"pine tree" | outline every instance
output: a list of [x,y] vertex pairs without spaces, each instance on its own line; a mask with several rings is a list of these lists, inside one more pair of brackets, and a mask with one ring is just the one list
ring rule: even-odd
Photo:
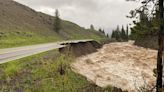
[[143,37],[145,37],[145,35],[149,34],[153,28],[152,21],[148,20],[148,18],[147,14],[143,11],[139,13],[140,17],[139,22],[132,22],[136,25],[132,28],[131,33],[132,40],[133,39],[137,39]]
[[109,35],[107,33],[107,38],[109,38]]
[[113,30],[112,33],[111,38],[115,38],[115,30]]
[[129,40],[129,26],[127,24],[126,35],[126,39]]
[[103,28],[102,33],[105,34],[105,30]]
[[54,21],[54,31],[56,31],[58,33],[61,29],[61,20],[59,16],[59,11],[56,9]]
[[101,32],[102,32],[101,28],[100,27],[98,31]]
[[90,28],[93,32],[95,29],[93,25],[91,23]]
[[115,32],[115,37],[117,41],[120,41],[121,39],[121,35],[120,30],[118,25],[117,28]]
[[[157,16],[157,18],[159,17],[159,19],[157,19],[157,23],[154,23],[158,25],[157,26],[151,25],[152,23],[152,19],[150,22],[148,19],[147,24],[145,21],[145,23],[141,21],[139,22],[141,23],[139,23],[134,24],[137,25],[131,30],[133,34],[131,35],[133,36],[137,36],[135,37],[142,35],[143,35],[143,37],[152,31],[156,26],[157,32],[156,32],[158,35],[158,49],[157,64],[157,73],[156,88],[156,92],[164,92],[162,91],[163,89],[163,79],[162,81],[163,77],[163,58],[164,42],[163,44],[164,40],[164,35],[163,37],[164,29],[163,21],[164,19],[164,0],[141,0],[141,1],[143,5],[140,7],[143,7],[138,9],[140,10],[136,9],[135,11],[137,12],[141,10],[140,9],[146,8],[148,10],[150,2],[151,4],[152,5],[157,6],[159,11],[159,16]],[[136,17],[137,14],[133,15],[135,14],[131,14],[134,16],[132,17]],[[137,29],[142,29],[139,31],[135,29]],[[153,16],[152,13],[151,16]],[[135,1],[137,0],[132,0]],[[151,19],[150,17],[149,19]],[[145,31],[146,29],[146,33]]]
[[122,26],[121,33],[121,38],[122,40],[126,40],[126,34],[124,28],[124,26]]

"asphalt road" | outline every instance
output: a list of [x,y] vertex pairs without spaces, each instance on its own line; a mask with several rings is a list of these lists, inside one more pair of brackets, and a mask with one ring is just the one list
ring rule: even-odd
[[60,44],[67,43],[73,43],[84,42],[91,41],[91,39],[86,39],[88,40],[72,40],[59,42],[53,43],[42,44],[36,45],[26,46],[13,48],[1,49],[0,50],[0,64],[8,62],[14,60],[29,56],[44,52],[55,49],[58,49],[63,47],[66,45],[62,45]]

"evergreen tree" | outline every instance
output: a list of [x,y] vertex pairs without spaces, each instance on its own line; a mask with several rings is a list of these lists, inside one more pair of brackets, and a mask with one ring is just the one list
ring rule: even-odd
[[108,39],[109,37],[108,33],[107,35],[106,35]]
[[105,30],[103,28],[102,33],[105,34]]
[[90,28],[93,32],[95,29],[93,25],[91,23]]
[[102,29],[100,27],[98,31],[102,33]]
[[54,31],[56,31],[58,33],[61,29],[61,20],[59,16],[59,12],[56,8],[55,14],[54,23]]
[[104,29],[103,31],[100,27],[98,31],[103,34],[106,35]]
[[122,40],[126,40],[126,33],[123,26],[122,25],[121,34],[121,38]]
[[116,37],[115,34],[115,30],[113,30],[112,33],[111,38],[115,38]]
[[136,39],[141,38],[146,36],[144,35],[150,34],[153,30],[154,26],[153,25],[152,20],[149,20],[147,14],[143,11],[139,13],[140,15],[140,17],[139,22],[132,22],[136,25],[132,28],[131,33],[131,35],[132,39]]
[[[162,81],[163,77],[163,58],[164,42],[163,44],[164,40],[163,34],[164,32],[164,27],[163,23],[164,15],[164,0],[141,0],[142,4],[141,8],[135,10],[135,12],[139,13],[140,9],[146,8],[149,12],[151,12],[147,9],[150,8],[149,4],[153,5],[153,7],[156,7],[156,18],[154,18],[154,14],[152,13],[150,15],[148,19],[148,15],[147,17],[146,15],[147,19],[145,17],[145,20],[141,19],[144,17],[142,15],[142,18],[140,18],[140,22],[136,23],[135,22],[135,27],[133,27],[131,31],[132,31],[132,35],[133,37],[135,36],[139,38],[139,36],[141,37],[145,37],[147,35],[151,35],[151,33],[156,34],[157,32],[158,36],[158,48],[159,46],[158,50],[157,63],[157,73],[156,88],[156,92],[164,92],[162,91],[163,89],[163,79]],[[133,18],[136,17],[137,14],[133,13],[132,15]],[[159,11],[159,16],[157,11],[157,10]],[[137,0],[133,0],[131,1],[135,1]],[[151,11],[152,12],[152,8]],[[153,19],[152,17],[153,15]],[[158,20],[155,20],[156,19]]]
[[117,41],[120,41],[121,39],[121,35],[120,30],[118,25],[117,28],[115,32],[115,37]]
[[129,26],[127,24],[126,34],[126,38],[128,41],[129,37]]
[[128,39],[127,40],[127,35],[123,26],[122,27],[121,31],[118,25],[117,28],[114,30],[112,32],[111,38],[114,38],[118,41],[127,41]]

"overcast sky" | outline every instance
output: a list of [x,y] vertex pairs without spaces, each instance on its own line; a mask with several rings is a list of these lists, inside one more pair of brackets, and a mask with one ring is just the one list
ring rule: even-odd
[[101,28],[99,27],[106,29],[106,31],[110,31],[118,25],[125,25],[129,23],[131,23],[131,19],[126,18],[126,15],[128,15],[130,10],[134,9],[139,5],[134,2],[126,2],[126,0],[15,0],[32,8],[38,11],[39,11],[52,15],[54,15],[55,9],[58,9],[60,13],[60,17],[63,19],[71,21],[76,23],[83,27],[87,28],[92,24],[97,28]]

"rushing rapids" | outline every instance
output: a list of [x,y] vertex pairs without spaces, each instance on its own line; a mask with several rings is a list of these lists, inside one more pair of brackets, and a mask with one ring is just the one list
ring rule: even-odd
[[112,86],[126,90],[130,92],[135,92],[141,87],[145,87],[150,89],[154,87],[156,78],[154,76],[153,68],[154,70],[156,66],[157,51],[140,47],[133,45],[133,42],[124,42],[120,43],[115,42],[117,43],[112,43],[104,45],[103,47],[96,52],[88,55],[77,58],[76,62],[72,64],[72,69],[76,72],[84,76],[89,80],[93,82],[97,85],[101,87]]

